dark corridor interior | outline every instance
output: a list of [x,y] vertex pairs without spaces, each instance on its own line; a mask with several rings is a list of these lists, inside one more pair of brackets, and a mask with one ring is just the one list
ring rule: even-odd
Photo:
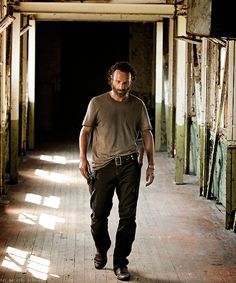
[[78,139],[80,128],[89,100],[94,96],[101,94],[109,89],[107,82],[106,74],[110,66],[117,61],[124,60],[128,60],[129,52],[129,23],[85,22],[37,22],[36,33],[36,102],[35,106],[36,112],[35,120],[36,138],[35,136],[36,144],[41,142],[46,138],[68,137]]

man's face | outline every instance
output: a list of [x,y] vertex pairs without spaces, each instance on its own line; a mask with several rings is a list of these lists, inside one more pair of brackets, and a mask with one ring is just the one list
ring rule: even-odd
[[123,72],[119,70],[117,70],[113,73],[113,77],[111,79],[111,83],[112,89],[114,94],[120,97],[123,97],[129,92],[131,84],[131,74],[129,73]]

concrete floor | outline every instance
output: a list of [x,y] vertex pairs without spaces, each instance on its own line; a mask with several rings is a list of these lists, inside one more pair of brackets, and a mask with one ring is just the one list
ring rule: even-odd
[[[78,143],[69,141],[65,143],[47,143],[39,149],[28,153],[27,157],[21,162],[19,180],[19,184],[9,186],[8,193],[9,205],[0,205],[0,282],[14,282],[31,283],[38,282],[105,283],[118,282],[112,270],[112,256],[115,233],[118,221],[117,210],[117,199],[114,197],[114,204],[109,223],[110,232],[113,243],[108,254],[108,262],[104,270],[95,270],[93,265],[94,247],[90,232],[90,219],[89,196],[87,187],[79,172]],[[196,176],[185,176],[185,185],[174,185],[175,161],[167,157],[166,153],[155,153],[156,175],[154,184],[147,188],[145,186],[145,163],[143,168],[137,216],[137,233],[132,252],[129,258],[129,269],[132,275],[130,282],[152,283],[156,282],[167,283],[187,282],[195,283],[206,282],[212,283],[217,282],[236,283],[236,234],[224,229],[225,214],[224,207],[200,197]]]

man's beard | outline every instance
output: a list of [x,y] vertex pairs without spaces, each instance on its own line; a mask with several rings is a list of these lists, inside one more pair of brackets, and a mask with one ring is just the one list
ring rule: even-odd
[[124,97],[127,93],[128,95],[128,93],[130,89],[131,88],[128,88],[124,90],[120,90],[116,89],[113,85],[112,89],[114,94],[119,97]]

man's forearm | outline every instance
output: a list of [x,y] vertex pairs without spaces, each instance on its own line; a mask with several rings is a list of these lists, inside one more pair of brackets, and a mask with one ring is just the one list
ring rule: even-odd
[[81,161],[83,158],[83,160],[87,159],[87,152],[89,141],[89,134],[83,129],[82,128],[80,135],[79,141],[80,153],[80,157]]
[[154,143],[153,136],[151,132],[152,131],[145,131],[142,133],[142,137],[145,151],[147,156],[148,164],[149,165],[154,165]]
[[80,139],[80,159],[83,160],[83,159],[87,159],[87,148],[88,146],[87,139],[83,137],[81,138]]

